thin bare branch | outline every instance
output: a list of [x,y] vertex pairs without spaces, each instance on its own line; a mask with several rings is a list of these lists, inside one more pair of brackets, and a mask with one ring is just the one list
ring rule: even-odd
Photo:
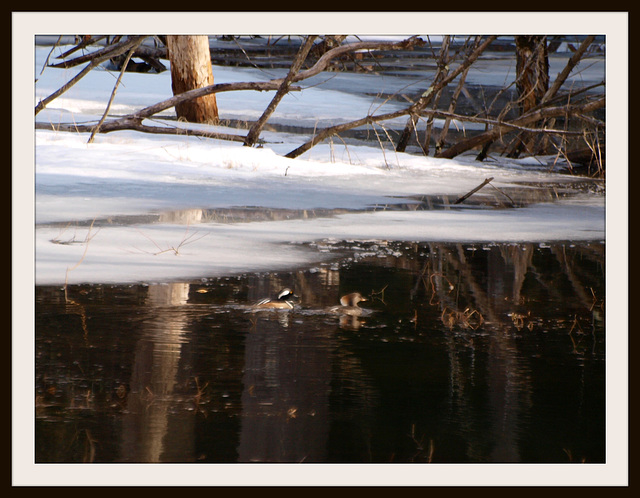
[[93,62],[97,60],[100,62],[104,61],[124,53],[140,38],[145,38],[148,36],[131,36],[124,40],[114,44],[105,47],[94,52],[88,53],[70,60],[51,65],[52,68],[63,68],[67,69],[88,62]]
[[473,148],[501,137],[500,136],[514,126],[523,126],[543,119],[567,115],[579,115],[599,109],[605,106],[605,96],[596,100],[580,105],[576,104],[564,106],[543,108],[534,110],[513,120],[508,123],[504,123],[496,126],[490,130],[460,142],[436,155],[436,157],[443,158],[452,158]]
[[[483,42],[473,50],[457,68],[449,73],[438,81],[434,80],[430,87],[424,92],[418,101],[414,103],[409,114],[417,114],[424,110],[431,101],[436,93],[446,86],[467,68],[473,64],[484,51],[498,36],[488,36]],[[397,151],[404,153],[413,125],[408,122],[398,142]]]
[[[280,86],[281,82],[276,80],[265,82],[245,82],[216,84],[192,90],[187,91],[136,112],[125,117],[132,120],[141,120],[152,116],[164,110],[174,107],[180,103],[213,93],[218,93],[230,91],[255,90],[256,91],[268,91],[277,90]],[[301,87],[290,87],[289,91],[300,91]]]
[[409,114],[411,107],[393,112],[375,116],[366,116],[360,119],[326,128],[322,130],[308,141],[294,150],[284,156],[288,158],[294,158],[299,156],[327,138],[331,136],[353,128],[382,121],[389,120]]
[[[115,120],[106,122],[100,129],[100,133],[108,133],[116,131],[129,130],[152,134],[160,134],[173,135],[192,136],[236,142],[244,142],[245,137],[241,135],[228,134],[211,131],[203,130],[164,126],[150,126],[143,124],[136,120],[122,118]],[[38,129],[82,133],[90,133],[96,125],[67,124],[56,124],[36,122],[34,127]]]
[[79,73],[73,78],[55,92],[39,102],[35,109],[35,115],[45,108],[47,104],[64,93],[73,86],[89,72],[104,61],[117,55],[119,55],[125,52],[138,43],[139,39],[144,39],[144,36],[135,36],[130,38],[126,41],[113,46],[110,51],[103,52],[101,56],[93,58],[89,64]]
[[115,84],[110,97],[109,101],[101,118],[98,123],[92,131],[87,143],[92,143],[96,134],[100,129],[106,118],[111,107],[113,101],[115,97],[117,89],[121,81],[123,76],[126,71],[127,66],[134,52],[138,46],[142,43],[143,39],[141,38],[129,51],[123,64],[118,78]]
[[315,65],[308,69],[297,74],[293,81],[298,82],[316,75],[323,71],[328,65],[331,60],[344,54],[362,50],[404,50],[423,45],[424,41],[416,35],[400,42],[359,42],[338,46],[324,53],[318,60]]
[[101,40],[102,39],[106,38],[106,35],[102,35],[100,36],[94,36],[82,39],[80,43],[65,52],[58,57],[58,59],[62,59],[67,57],[79,50],[80,50]]
[[482,183],[470,191],[459,198],[453,203],[455,204],[459,204],[461,203],[476,192],[483,188],[484,186],[488,184],[495,178],[491,177],[490,177],[485,179]]
[[278,89],[275,95],[259,119],[254,124],[249,131],[244,142],[244,146],[252,146],[256,143],[263,128],[270,116],[271,116],[282,99],[289,91],[289,89],[306,58],[317,36],[307,36],[304,43],[300,48],[290,67],[288,74]]
[[592,35],[587,37],[571,57],[562,71],[558,75],[551,86],[542,98],[540,103],[545,103],[555,96],[568,77],[569,75],[582,58],[587,49],[596,38]]
[[[466,78],[469,71],[471,67],[467,67],[461,74],[457,85],[451,98],[449,106],[449,112],[454,113],[457,103],[459,97],[465,85]],[[439,137],[436,143],[436,153],[441,150],[445,142],[448,131],[452,118],[446,117]],[[479,36],[476,40],[476,42],[479,41]]]

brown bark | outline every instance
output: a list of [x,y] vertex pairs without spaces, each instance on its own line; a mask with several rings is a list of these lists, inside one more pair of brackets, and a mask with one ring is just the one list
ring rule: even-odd
[[410,114],[416,118],[408,122],[399,139],[396,148],[396,152],[404,152],[406,148],[411,131],[413,128],[412,123],[415,124],[417,117],[432,101],[433,97],[445,87],[461,73],[474,63],[481,54],[498,36],[493,35],[488,37],[468,55],[458,67],[436,81],[434,81],[415,104],[413,104]]
[[[45,108],[47,104],[65,92],[79,81],[83,77],[100,64],[111,57],[125,52],[133,46],[137,45],[141,39],[146,38],[143,36],[134,36],[125,41],[106,48],[100,52],[99,56],[94,55],[91,59],[89,64],[58,90],[38,103],[35,109],[35,115]],[[58,67],[55,65],[52,67]]]
[[[185,136],[194,136],[222,140],[238,142],[244,142],[244,135],[238,135],[221,133],[205,130],[191,130],[175,127],[148,126],[144,124],[139,120],[129,117],[125,117],[115,120],[106,122],[98,131],[100,133],[110,133],[115,131],[128,130],[132,130],[152,134],[174,135]],[[35,129],[41,129],[80,133],[90,133],[94,129],[94,125],[69,124],[56,124],[36,122]]]
[[[265,82],[247,82],[214,84],[190,90],[125,116],[104,123],[100,128],[99,133],[106,133],[127,129],[150,133],[185,134],[244,142],[246,137],[204,131],[179,129],[175,128],[146,126],[142,121],[162,111],[194,99],[220,92],[247,90],[264,91],[276,91],[282,88],[285,79],[276,79]],[[340,46],[326,52],[315,64],[312,68],[299,72],[293,77],[292,82],[300,81],[318,74],[323,71],[332,59],[349,52],[357,50],[397,50],[408,49],[424,43],[419,37],[412,37],[399,43],[387,42],[363,42]],[[74,124],[57,124],[53,128],[60,131],[91,132],[95,126]],[[36,114],[49,102],[77,81],[78,77],[71,81],[62,89],[41,102],[36,109]],[[101,62],[113,56],[115,48],[107,53],[101,54],[100,60],[92,60],[92,65],[84,70],[80,77]],[[373,122],[405,115],[407,111],[403,111],[375,118],[365,118],[364,122]],[[135,42],[119,45],[117,53],[122,53],[133,46]],[[53,125],[45,123],[35,123],[36,129],[49,129]],[[287,86],[288,91],[300,91],[301,87]],[[305,144],[305,151],[313,146]],[[138,50],[148,50],[139,45]],[[339,129],[330,129],[338,134]],[[159,56],[154,50],[153,55]],[[314,144],[321,140],[314,140]],[[324,137],[332,135],[328,133]]]
[[416,46],[422,46],[425,42],[420,38],[415,35],[400,42],[382,42],[372,41],[352,43],[338,46],[324,53],[312,67],[306,70],[300,72],[294,77],[293,82],[302,81],[318,74],[324,70],[328,65],[330,61],[345,54],[361,50],[409,50]]
[[317,44],[310,50],[309,55],[312,57],[319,57],[328,51],[341,45],[342,43],[347,37],[346,35],[326,35],[320,43]]
[[[369,116],[343,124],[337,125],[323,129],[304,144],[284,156],[288,158],[298,157],[325,139],[340,132],[360,126],[396,118],[401,116],[414,114],[418,115],[430,102],[434,92],[439,90],[447,85],[471,65],[497,36],[489,36],[454,70],[448,73],[435,88],[432,84],[419,100],[407,108],[381,115]],[[313,68],[298,74],[294,81],[299,81],[320,71],[316,68],[325,57],[348,46],[341,46],[326,53]],[[413,42],[420,39],[412,37],[399,44],[394,44],[390,48],[397,49],[413,46]],[[352,46],[365,44],[354,44]]]
[[272,115],[282,98],[288,93],[294,78],[300,69],[313,45],[316,35],[306,36],[305,41],[299,50],[293,62],[287,75],[270,103],[259,119],[254,124],[249,131],[244,143],[245,146],[253,146],[258,140],[261,132],[268,119]]
[[558,75],[553,83],[541,100],[542,103],[546,103],[555,96],[573,70],[577,65],[588,48],[595,39],[595,36],[589,34],[583,42],[570,58],[565,67]]
[[521,111],[521,115],[527,113],[539,103],[545,95],[549,86],[549,66],[547,49],[545,36],[516,36],[516,70],[517,78],[516,85],[518,92]]
[[[546,36],[516,36],[516,86],[518,93],[518,101],[521,115],[525,115],[541,103],[549,88],[549,66]],[[540,142],[536,143],[536,136],[527,133],[519,135],[507,151],[507,157],[517,157],[524,151],[544,153],[544,145]]]
[[[213,77],[208,36],[204,35],[168,35],[166,39],[168,57],[171,64],[172,90],[174,95],[178,95],[187,91],[213,85]],[[214,93],[188,101],[182,102],[176,106],[176,113],[178,117],[190,122],[216,124],[219,119],[216,98]]]
[[436,155],[435,157],[442,158],[452,158],[462,153],[497,139],[503,134],[516,127],[523,127],[542,120],[562,116],[578,116],[584,113],[592,112],[605,106],[605,98],[603,97],[593,101],[579,105],[571,105],[556,107],[544,107],[538,110],[534,110],[507,123],[495,125],[492,129],[456,144]]
[[[274,82],[245,82],[217,84],[189,91],[142,109],[136,112],[103,123],[100,127],[99,133],[108,133],[123,130],[134,130],[148,133],[165,134],[174,134],[200,136],[225,140],[244,142],[244,136],[197,130],[186,130],[182,128],[171,128],[164,126],[160,127],[143,125],[143,121],[162,111],[173,107],[182,102],[201,96],[222,92],[250,90],[261,91],[271,91],[278,90],[282,85],[281,79]],[[49,123],[35,122],[36,129],[54,129],[58,131],[83,132],[90,132],[94,129],[94,125],[68,124],[53,125]],[[300,87],[289,86],[288,91],[301,91]]]
[[[594,40],[596,36],[590,35],[583,42],[570,58],[566,65],[553,82],[538,103],[539,106],[550,103],[554,98],[572,71],[580,61],[590,45]],[[478,155],[476,159],[481,162],[487,157],[488,151],[493,142],[485,142],[482,150]],[[510,108],[510,106],[506,106],[499,116],[500,121],[505,116]],[[586,87],[583,91],[592,89],[594,87]],[[510,149],[506,153],[512,153],[514,149]],[[578,95],[580,91],[573,93],[574,96]],[[513,143],[519,143],[520,138],[518,137],[518,141]],[[548,141],[545,137],[544,142]]]
[[132,55],[137,47],[142,43],[143,39],[140,39],[137,44],[132,47],[129,51],[124,60],[120,73],[113,90],[109,101],[103,115],[94,129],[92,131],[88,143],[92,143],[97,132],[98,133],[108,114],[116,93],[118,87],[126,70],[128,64],[130,60]]
[[[52,64],[48,67],[57,68],[70,68],[88,62],[97,65],[108,59],[115,57],[126,52],[140,39],[146,38],[146,36],[129,36],[122,39],[124,37],[118,37],[118,41],[116,41],[99,50],[82,55],[70,60],[66,60],[56,64]],[[56,58],[61,58],[65,57],[65,54],[64,54]]]
[[483,188],[483,187],[491,182],[491,181],[495,178],[491,177],[490,178],[486,178],[482,183],[464,195],[457,199],[454,203],[455,204],[459,204],[461,203],[476,192]]
[[[446,35],[443,39],[438,60],[438,70],[434,79],[434,84],[446,77],[449,71],[449,65],[451,61],[449,54],[449,48],[451,40],[451,35]],[[425,135],[421,145],[424,154],[428,156],[431,139],[431,135],[433,126],[434,118],[432,115],[427,120]],[[431,105],[433,109],[437,109],[442,95],[443,88],[440,88],[433,98]],[[411,127],[415,130],[417,122],[410,116]],[[402,144],[403,152],[406,148],[407,143]],[[410,124],[408,122],[405,128]]]

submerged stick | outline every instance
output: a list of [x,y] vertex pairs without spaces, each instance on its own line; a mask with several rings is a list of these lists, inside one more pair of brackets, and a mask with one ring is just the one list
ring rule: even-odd
[[490,183],[490,182],[495,178],[491,177],[486,179],[479,185],[472,190],[455,201],[454,204],[459,204],[461,203],[476,192],[478,191],[486,185]]

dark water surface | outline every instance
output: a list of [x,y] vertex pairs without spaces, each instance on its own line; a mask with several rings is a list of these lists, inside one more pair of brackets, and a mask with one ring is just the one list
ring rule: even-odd
[[[516,462],[536,463],[605,462],[605,422],[604,243],[512,244],[487,245],[329,242],[322,249],[335,252],[335,262],[290,272],[248,274],[189,282],[119,286],[85,285],[62,287],[36,287],[36,371],[35,462],[242,462],[415,463]],[[248,305],[288,285],[300,296],[300,308],[292,311],[254,311]],[[344,293],[358,291],[368,297],[363,316],[339,316],[328,311]]]

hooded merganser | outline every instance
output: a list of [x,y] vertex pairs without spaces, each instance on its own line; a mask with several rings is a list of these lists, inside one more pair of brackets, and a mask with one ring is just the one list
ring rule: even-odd
[[294,304],[291,300],[298,298],[289,288],[284,288],[278,295],[276,299],[265,298],[255,304],[253,308],[270,309],[290,309],[294,308]]
[[367,299],[362,296],[359,292],[355,292],[343,296],[339,299],[342,306],[349,307],[357,307],[358,303],[362,301],[367,301]]
[[340,299],[341,306],[336,306],[331,308],[331,312],[340,313],[351,315],[359,315],[363,313],[363,309],[358,306],[358,302],[367,301],[359,292],[355,292],[342,296]]

